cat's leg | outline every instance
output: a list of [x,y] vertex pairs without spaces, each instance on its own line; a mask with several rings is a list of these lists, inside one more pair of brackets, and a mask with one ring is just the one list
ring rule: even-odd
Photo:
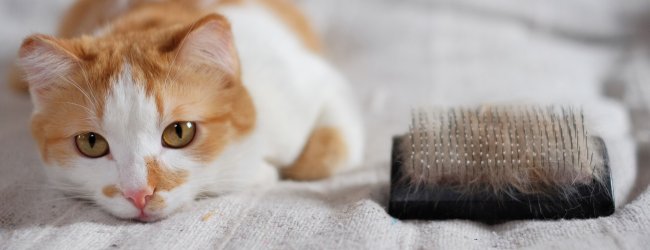
[[335,173],[360,165],[363,157],[363,142],[364,138],[362,121],[355,102],[347,86],[342,82],[339,84],[334,84],[337,88],[326,100],[318,120],[300,155],[294,163],[286,168],[282,169],[282,177],[298,180],[311,180],[325,178],[330,176]]
[[[201,179],[202,183],[200,185],[202,190],[201,195],[212,196],[221,195],[234,192],[238,192],[244,190],[263,190],[274,186],[279,181],[279,174],[276,167],[260,158],[255,160],[244,160],[231,165],[223,165],[219,171],[213,171],[218,168],[205,168],[206,172],[200,173],[197,178]],[[247,155],[247,157],[255,157]]]

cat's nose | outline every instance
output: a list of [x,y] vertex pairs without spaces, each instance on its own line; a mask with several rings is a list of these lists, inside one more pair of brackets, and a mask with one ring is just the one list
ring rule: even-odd
[[126,197],[139,209],[143,209],[150,198],[153,194],[153,189],[148,187],[146,188],[142,188],[142,189],[125,192],[124,195]]

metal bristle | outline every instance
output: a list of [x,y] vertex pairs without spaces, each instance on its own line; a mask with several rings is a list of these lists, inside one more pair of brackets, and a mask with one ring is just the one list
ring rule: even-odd
[[417,184],[450,185],[465,189],[483,189],[488,188],[494,191],[513,188],[521,192],[536,192],[549,186],[566,185],[577,182],[588,182],[599,179],[597,175],[602,172],[603,164],[589,139],[590,135],[585,126],[584,111],[566,107],[531,107],[484,106],[476,108],[458,108],[429,111],[422,110],[412,111],[412,119],[406,139],[401,147],[408,160],[404,162],[406,175]]

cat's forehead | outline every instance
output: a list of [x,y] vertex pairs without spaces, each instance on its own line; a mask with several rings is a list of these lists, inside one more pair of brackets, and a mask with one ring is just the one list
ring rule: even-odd
[[174,56],[174,52],[166,51],[164,48],[168,46],[165,40],[150,38],[145,34],[116,37],[96,38],[83,37],[70,40],[63,43],[70,52],[80,59],[79,63],[86,72],[76,72],[79,74],[86,74],[91,77],[108,82],[113,78],[120,75],[123,69],[125,64],[128,64],[132,73],[145,77],[154,78],[168,70]]
[[[135,120],[145,120],[156,121],[158,111],[156,107],[155,98],[152,93],[147,93],[145,85],[140,81],[148,81],[134,76],[132,65],[128,63],[124,63],[117,75],[112,78],[109,91],[106,97],[106,109],[105,116],[107,117],[106,121],[117,120],[116,123],[123,123]],[[128,119],[120,119],[122,118],[130,118]]]
[[[110,138],[117,141],[128,142],[138,142],[127,145],[122,145],[122,149],[116,149],[115,154],[128,155],[128,152],[135,151],[145,155],[154,154],[159,147],[155,147],[159,126],[159,122],[162,115],[156,104],[156,98],[152,95],[147,93],[143,85],[138,83],[139,79],[134,77],[132,67],[129,63],[125,63],[111,85],[111,89],[106,97],[106,102],[104,116],[102,120],[102,125],[103,129]],[[139,140],[132,140],[135,135]]]
[[[87,62],[69,79],[80,85],[78,86],[68,84],[64,90],[65,94],[72,95],[78,95],[87,92],[94,96],[104,105],[92,106],[98,109],[98,116],[103,116],[104,112],[102,109],[126,103],[134,102],[146,97],[155,100],[157,87],[164,78],[164,74],[160,68],[147,63],[142,60],[133,60],[127,57],[123,57],[105,61],[99,60],[91,62]],[[85,96],[80,96],[87,101],[91,101]],[[76,88],[84,89],[83,93]],[[171,80],[167,84],[174,84]],[[66,78],[62,81],[68,81]]]

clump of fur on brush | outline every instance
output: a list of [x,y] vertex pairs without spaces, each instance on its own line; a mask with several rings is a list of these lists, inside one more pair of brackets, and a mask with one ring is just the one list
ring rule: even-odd
[[476,108],[455,108],[443,110],[425,111],[421,110],[414,112],[409,132],[399,145],[403,161],[403,181],[414,187],[447,187],[466,194],[474,194],[478,192],[490,192],[496,195],[535,194],[557,195],[558,191],[568,198],[575,192],[575,184],[590,185],[594,182],[602,182],[606,173],[603,158],[599,144],[591,137],[586,126],[583,111],[567,107],[499,106],[483,106]]

